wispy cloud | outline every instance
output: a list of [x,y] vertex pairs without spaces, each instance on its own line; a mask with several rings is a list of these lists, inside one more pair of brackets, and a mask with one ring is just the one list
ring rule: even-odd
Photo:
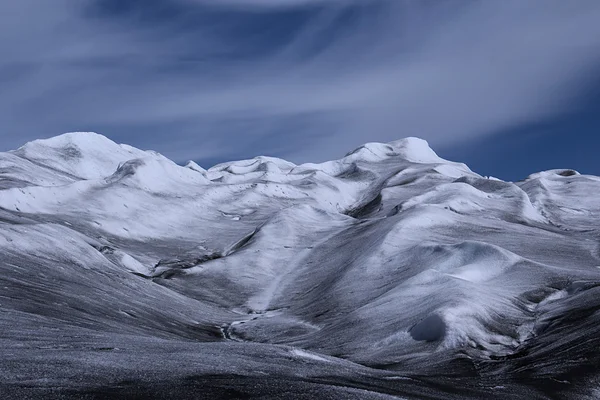
[[[250,9],[254,10],[259,7],[275,9],[279,9],[303,6],[317,5],[321,5],[324,3],[349,3],[353,2],[356,3],[362,1],[362,2],[373,1],[371,0],[220,0],[218,4],[228,6],[233,6],[245,9]],[[216,4],[215,0],[177,0],[175,1],[185,2],[193,4],[212,5]]]
[[265,152],[303,161],[339,156],[341,150],[369,141],[386,141],[409,135],[423,136],[435,146],[456,143],[510,126],[562,113],[584,88],[600,64],[600,6],[596,0],[464,1],[449,2],[406,0],[339,1],[335,0],[104,0],[76,2],[71,0],[0,2],[0,132],[3,149],[11,148],[38,136],[49,136],[68,130],[96,130],[141,147],[152,147],[177,160],[249,156]]

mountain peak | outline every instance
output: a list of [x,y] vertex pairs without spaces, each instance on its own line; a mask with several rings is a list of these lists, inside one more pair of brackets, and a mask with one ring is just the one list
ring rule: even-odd
[[130,146],[116,143],[103,135],[91,132],[71,132],[50,138],[36,140],[26,144],[13,153],[34,163],[69,175],[75,178],[84,179],[99,179],[110,175],[116,170],[120,163],[136,158],[142,158],[150,154]]
[[41,146],[53,148],[62,148],[71,146],[84,147],[88,147],[100,144],[103,146],[112,146],[117,145],[116,143],[105,136],[94,132],[70,132],[62,134],[56,136],[44,139],[37,139],[26,144],[21,148],[27,148],[35,146],[37,147]]
[[426,140],[415,137],[408,137],[387,143],[394,148],[397,153],[409,161],[424,163],[430,163],[443,162],[444,160],[437,155]]
[[346,154],[345,158],[351,158],[355,160],[360,159],[366,161],[375,161],[391,157],[399,157],[411,162],[422,163],[441,163],[446,161],[439,157],[429,146],[428,142],[422,139],[414,137],[408,137],[387,143],[373,142],[367,143]]

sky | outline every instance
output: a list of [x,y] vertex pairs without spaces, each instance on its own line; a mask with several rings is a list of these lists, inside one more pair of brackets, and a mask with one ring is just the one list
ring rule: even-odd
[[387,142],[411,135],[426,139],[440,156],[467,164],[478,173],[515,181],[541,169],[572,168],[584,173],[600,175],[600,18],[600,0],[449,0],[22,0],[0,2],[0,152],[16,148],[28,141],[72,131],[96,131],[115,141],[161,152],[178,163],[193,160],[206,167],[225,161],[267,155],[281,157],[297,163],[336,159],[365,142]]

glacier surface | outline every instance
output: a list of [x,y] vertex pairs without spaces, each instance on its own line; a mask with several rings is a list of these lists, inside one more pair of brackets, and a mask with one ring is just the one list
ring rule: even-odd
[[463,164],[440,159],[424,140],[408,138],[385,144],[368,143],[340,159],[319,164],[295,164],[270,156],[225,163],[206,170],[192,162],[180,167],[160,154],[114,143],[102,135],[79,132],[28,143],[20,149],[0,154],[0,392],[4,397],[113,398],[132,396],[162,398],[499,398],[597,398],[600,388],[600,178],[563,169],[541,172],[514,183],[478,175]]

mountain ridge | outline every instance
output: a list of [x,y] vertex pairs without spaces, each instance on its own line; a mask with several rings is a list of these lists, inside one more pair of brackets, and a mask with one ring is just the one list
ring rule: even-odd
[[[1,355],[11,362],[0,365],[0,388],[25,395],[55,393],[76,397],[96,393],[122,395],[153,389],[164,396],[202,394],[225,397],[231,390],[243,397],[258,394],[281,398],[308,396],[319,388],[332,396],[433,398],[532,398],[594,397],[599,380],[597,372],[600,295],[600,198],[600,179],[568,170],[549,170],[515,183],[479,176],[465,165],[440,159],[422,139],[365,144],[338,160],[297,165],[271,156],[219,164],[205,170],[193,162],[181,167],[158,153],[139,150],[91,133],[72,133],[45,141],[36,141],[0,156],[0,318],[6,321]],[[85,377],[74,382],[75,371],[85,371]],[[133,383],[125,388],[118,382],[125,377]],[[220,383],[207,384],[217,373]],[[297,388],[292,396],[285,388],[291,385]]]

